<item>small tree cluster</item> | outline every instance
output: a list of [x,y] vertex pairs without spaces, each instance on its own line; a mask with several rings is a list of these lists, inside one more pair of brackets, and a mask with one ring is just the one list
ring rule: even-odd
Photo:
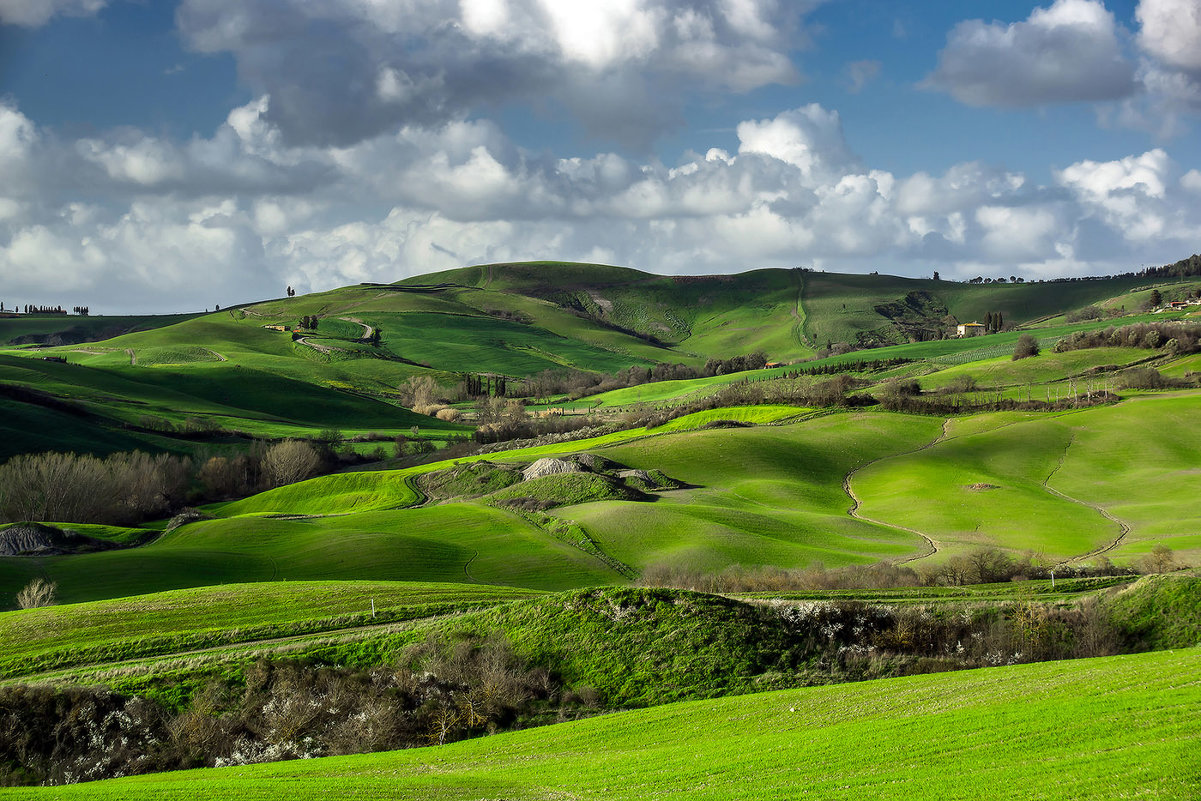
[[306,315],[301,317],[299,324],[300,328],[308,330],[317,330],[319,323],[319,319],[317,315]]
[[1064,352],[1072,350],[1114,346],[1153,349],[1162,348],[1172,355],[1195,353],[1201,350],[1201,324],[1177,322],[1157,322],[1153,323],[1139,323],[1084,332],[1075,332],[1059,341],[1055,346],[1055,352]]
[[114,454],[102,459],[88,455],[53,453],[19,455],[0,466],[0,514],[5,520],[82,522],[123,524],[163,515],[181,504],[186,496],[190,474],[190,462],[180,457],[133,452]]

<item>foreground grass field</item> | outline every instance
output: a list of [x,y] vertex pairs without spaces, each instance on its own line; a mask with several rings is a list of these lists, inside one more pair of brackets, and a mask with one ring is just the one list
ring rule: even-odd
[[156,775],[64,787],[7,790],[11,798],[168,799],[202,796],[209,799],[340,798],[522,799],[773,798],[805,797],[962,799],[969,798],[1110,799],[1124,797],[1183,799],[1201,794],[1201,687],[1194,678],[1201,667],[1201,648],[1176,651],[989,669],[778,692],[664,706],[427,749]]

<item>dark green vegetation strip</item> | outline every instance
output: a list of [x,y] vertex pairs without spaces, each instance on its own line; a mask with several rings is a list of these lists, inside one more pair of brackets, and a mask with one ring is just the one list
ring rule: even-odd
[[850,797],[1111,799],[1125,795],[1155,798],[1189,798],[1201,792],[1199,767],[1201,688],[1194,679],[1201,666],[1201,649],[911,677],[672,705],[429,749],[149,776],[79,786],[9,791],[13,798],[161,799],[203,796],[210,799],[329,798],[478,798],[543,799],[557,797],[609,799],[794,797],[805,791],[817,797]]

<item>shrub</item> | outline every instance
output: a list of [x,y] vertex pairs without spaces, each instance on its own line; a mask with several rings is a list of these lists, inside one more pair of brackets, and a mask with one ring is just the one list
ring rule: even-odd
[[462,417],[462,413],[457,409],[447,407],[439,410],[436,414],[436,418],[445,422],[458,422]]
[[1022,334],[1018,339],[1016,343],[1012,358],[1014,361],[1030,357],[1038,356],[1040,352],[1040,348],[1037,340],[1031,334]]
[[416,404],[412,406],[412,411],[418,414],[429,416],[435,416],[446,408],[443,404],[435,403],[427,404]]
[[56,601],[57,582],[49,582],[39,577],[34,579],[19,592],[16,597],[16,602],[19,608],[28,609],[54,605]]

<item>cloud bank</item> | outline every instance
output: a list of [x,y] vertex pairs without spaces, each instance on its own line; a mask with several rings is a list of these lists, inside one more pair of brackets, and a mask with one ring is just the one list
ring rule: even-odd
[[[12,105],[0,105],[0,272],[8,303],[38,302],[49,270],[64,293],[85,295],[105,310],[206,307],[279,294],[286,283],[308,292],[361,281],[385,281],[470,263],[549,258],[617,263],[665,273],[699,273],[769,266],[800,266],[968,277],[978,274],[1044,276],[1125,269],[1190,253],[1201,230],[1201,178],[1181,170],[1161,148],[1110,162],[1080,161],[1057,170],[1050,185],[1037,186],[1022,174],[979,163],[958,164],[941,173],[899,176],[864,165],[846,144],[838,112],[813,104],[737,125],[738,149],[689,153],[673,166],[601,152],[567,159],[524,151],[491,122],[458,120],[431,127],[408,126],[343,147],[289,142],[271,116],[272,99],[264,97],[235,110],[212,136],[178,144],[128,130],[67,143],[46,135]],[[84,203],[82,196],[109,198],[107,202]]]

